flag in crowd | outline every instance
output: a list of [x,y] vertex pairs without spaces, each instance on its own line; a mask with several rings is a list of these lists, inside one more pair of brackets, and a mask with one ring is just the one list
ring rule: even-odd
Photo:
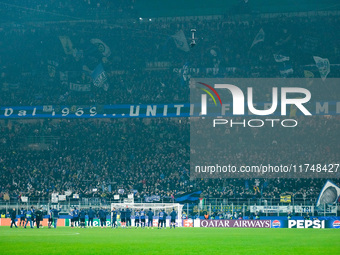
[[314,78],[314,73],[308,70],[304,70],[304,77],[307,78]]
[[201,191],[198,191],[194,192],[190,192],[184,193],[178,196],[175,200],[177,202],[186,203],[190,203],[198,201],[201,193],[203,192]]
[[159,202],[160,200],[160,196],[158,195],[151,195],[153,196],[149,196],[145,197],[145,202]]
[[75,83],[71,83],[70,81],[69,86],[70,84],[70,90],[76,91],[79,92],[87,92],[91,91],[91,87],[90,84],[85,84]]
[[281,62],[288,61],[290,60],[289,56],[286,56],[278,54],[273,54],[274,58],[276,62]]
[[93,80],[93,84],[97,87],[101,87],[106,91],[107,91],[109,86],[107,82],[107,75],[104,69],[102,64],[101,63],[92,71],[91,76]]
[[111,55],[111,51],[108,45],[105,44],[102,40],[95,38],[94,38],[90,40],[91,43],[97,46],[98,49],[104,57],[109,57]]
[[331,205],[337,202],[337,201],[340,196],[340,188],[336,185],[330,181],[328,180],[321,191],[318,199],[316,205],[317,206]]
[[59,195],[58,198],[59,201],[66,201],[66,195]]
[[261,28],[260,30],[255,37],[252,44],[250,48],[251,48],[255,45],[260,42],[263,42],[265,38],[265,33],[263,29]]
[[177,48],[181,50],[186,52],[190,51],[189,44],[188,46],[187,40],[183,31],[184,30],[180,30],[174,35],[172,37],[174,40]]
[[60,64],[56,61],[50,60],[47,61],[47,65],[48,73],[50,78],[54,78],[56,75],[56,70],[59,65]]
[[84,57],[84,54],[83,50],[75,49],[73,49],[73,53],[72,54],[76,61],[80,61],[79,60]]
[[281,195],[280,198],[280,202],[283,203],[291,203],[291,195]]
[[294,71],[291,65],[289,64],[284,64],[286,65],[282,65],[284,66],[280,68],[280,73],[283,78],[285,78],[292,74],[293,74]]
[[187,85],[190,80],[191,76],[190,73],[189,64],[187,61],[183,66],[181,70],[179,71],[180,75],[181,85],[183,86]]
[[290,109],[290,118],[295,118],[297,113],[297,109],[299,109],[293,104],[291,104]]
[[26,196],[21,196],[21,202],[26,203],[28,202],[28,197]]
[[330,71],[330,63],[328,59],[326,58],[322,58],[317,56],[313,56],[314,60],[319,71],[320,75],[323,81],[324,80],[325,80]]
[[74,54],[73,53],[73,46],[72,42],[68,36],[59,36],[59,39],[61,43],[64,50],[65,54],[70,55]]

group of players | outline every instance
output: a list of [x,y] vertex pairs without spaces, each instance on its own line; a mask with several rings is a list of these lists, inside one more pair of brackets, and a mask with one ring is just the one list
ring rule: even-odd
[[[101,228],[106,228],[106,222],[109,212],[102,207],[97,213],[90,207],[88,211],[75,207],[70,211],[71,221],[71,228],[77,227],[86,228],[85,222],[86,214],[88,217],[88,226],[92,228],[93,226],[93,221],[96,216],[99,218]],[[28,223],[31,228],[37,227],[38,228],[42,227],[42,223],[44,214],[42,207],[35,210],[33,205],[30,209],[26,210],[21,207],[19,218],[20,218],[19,227],[27,227]],[[121,224],[121,228],[132,228],[131,217],[133,212],[127,207],[126,209],[122,209],[118,212],[115,207],[111,212],[111,228],[118,228],[117,221],[120,214]],[[135,224],[135,228],[141,227],[142,228],[148,227],[149,228],[153,228],[153,223],[154,213],[151,208],[145,212],[143,208],[135,210],[134,214]],[[48,228],[57,227],[57,222],[61,209],[58,210],[51,207],[47,214],[48,222]],[[158,229],[166,228],[166,219],[168,215],[163,208],[158,214]],[[175,228],[177,214],[174,208],[170,214],[170,228]],[[13,224],[17,229],[16,220],[17,219],[15,207],[11,213],[11,229]]]
[[[19,218],[20,220],[18,224],[20,228],[21,227],[26,228],[29,222],[29,224],[30,228],[34,228],[35,225],[38,228],[43,227],[42,223],[44,216],[43,208],[41,207],[37,209],[34,208],[34,206],[30,206],[32,207],[26,210],[22,207],[20,210]],[[53,224],[55,229],[57,226],[57,221],[59,217],[59,214],[60,210],[54,209],[51,206],[49,211],[47,215],[48,221],[48,228],[51,228]],[[10,214],[11,218],[11,223],[10,227],[12,228],[13,224],[17,229],[16,221],[17,217],[15,208],[14,207]]]
[[[85,222],[86,214],[88,217],[88,227],[93,227],[93,221],[96,216],[98,216],[100,223],[101,228],[107,227],[106,225],[107,215],[110,213],[102,207],[97,213],[90,207],[88,211],[86,211],[83,209],[79,210],[76,206],[70,211],[71,221],[71,228],[77,227],[86,228]],[[120,214],[121,224],[121,228],[132,228],[131,217],[133,212],[127,207],[125,210],[124,208],[119,211],[114,208],[111,212],[111,228],[118,228],[117,221],[118,217]],[[149,228],[153,228],[153,221],[154,213],[151,208],[147,212],[142,208],[141,210],[137,209],[134,213],[135,224],[135,228],[141,227],[142,228],[148,227]],[[158,217],[159,217],[158,224],[158,228],[166,228],[166,217],[168,216],[164,209],[159,212]],[[177,214],[174,208],[170,214],[170,228],[175,228]]]

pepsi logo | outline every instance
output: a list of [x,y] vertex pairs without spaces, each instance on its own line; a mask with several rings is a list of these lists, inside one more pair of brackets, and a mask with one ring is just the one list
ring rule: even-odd
[[333,223],[333,227],[336,228],[340,228],[340,220],[335,220]]
[[272,223],[272,227],[274,228],[278,228],[282,225],[281,224],[279,220],[274,220]]

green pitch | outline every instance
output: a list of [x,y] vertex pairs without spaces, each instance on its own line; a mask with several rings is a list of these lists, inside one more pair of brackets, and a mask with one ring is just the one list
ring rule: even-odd
[[140,254],[250,254],[254,255],[261,254],[324,254],[339,254],[340,248],[340,229],[241,229],[197,228],[155,229],[103,229],[99,228],[87,229],[61,227],[54,229],[42,228],[44,229],[11,229],[7,227],[0,227],[0,254],[125,254],[131,255]]

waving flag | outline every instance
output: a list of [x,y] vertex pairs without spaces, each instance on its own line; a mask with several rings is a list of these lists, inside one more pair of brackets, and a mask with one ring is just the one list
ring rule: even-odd
[[325,80],[330,71],[330,63],[328,59],[326,57],[325,59],[315,56],[313,56],[314,60],[319,71],[321,76],[322,80]]
[[103,56],[108,57],[111,55],[111,51],[110,49],[102,40],[94,38],[90,40],[91,43],[97,46],[98,50],[100,51]]
[[107,82],[107,76],[102,64],[100,63],[94,70],[91,74],[92,80],[93,78],[93,84],[97,87],[103,87],[104,90],[107,91],[109,86]]
[[70,90],[71,90],[79,92],[87,92],[91,91],[91,85],[89,84],[73,83],[70,82],[69,85],[70,86]]
[[189,44],[188,46],[187,40],[184,34],[183,30],[181,30],[174,35],[172,37],[174,40],[177,48],[181,50],[186,52],[190,51]]
[[181,70],[180,71],[180,75],[181,85],[185,86],[186,85],[189,83],[191,77],[190,73],[189,64],[187,61],[183,66]]
[[198,191],[194,192],[189,192],[182,194],[175,199],[176,202],[183,203],[190,203],[197,202],[199,200],[200,194],[203,192],[201,191]]
[[307,78],[314,78],[314,73],[308,70],[304,70],[304,77]]
[[276,62],[281,62],[288,61],[290,60],[289,56],[285,56],[278,54],[273,54],[274,58]]
[[291,203],[291,195],[280,195],[280,202],[283,203]]
[[332,204],[336,203],[338,199],[340,196],[340,188],[330,181],[328,180],[321,191],[318,199],[317,202],[316,206],[327,204],[329,205]]
[[146,196],[145,198],[145,202],[159,202],[160,200],[160,196],[156,195],[151,195],[153,196]]
[[292,65],[285,65],[281,68],[280,69],[280,73],[283,78],[285,78],[291,74],[293,74],[294,71],[292,67],[290,66]]
[[74,54],[73,53],[73,46],[72,42],[68,36],[59,36],[59,39],[61,43],[64,50],[65,54],[70,55]]
[[250,48],[251,48],[256,44],[260,42],[263,42],[265,38],[265,34],[262,28],[261,28],[257,35],[256,35],[252,44]]
[[56,74],[56,70],[59,65],[59,63],[57,61],[49,60],[47,62],[47,67],[48,73],[50,78],[55,78]]

